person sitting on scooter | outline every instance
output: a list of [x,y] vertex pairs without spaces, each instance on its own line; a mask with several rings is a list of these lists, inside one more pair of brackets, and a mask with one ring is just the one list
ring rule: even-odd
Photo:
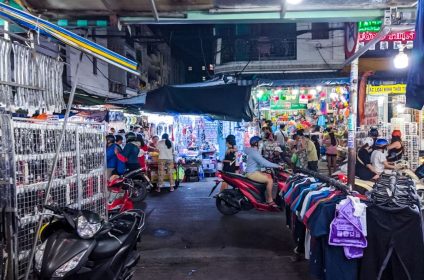
[[123,153],[117,153],[118,159],[123,162],[126,163],[126,168],[130,171],[135,170],[140,168],[140,165],[138,160],[139,152],[140,154],[140,149],[136,142],[137,140],[136,135],[132,132],[131,132],[126,135],[126,144],[122,152]]
[[399,130],[393,130],[392,135],[391,144],[387,147],[388,153],[387,161],[391,162],[395,162],[401,160],[404,152],[404,148],[402,142],[401,135],[401,131]]
[[395,169],[395,166],[391,163],[388,162],[385,153],[384,153],[389,143],[386,139],[381,138],[376,140],[374,144],[375,148],[375,149],[372,153],[371,158],[371,162],[374,168],[378,174],[382,174],[383,173],[385,169]]
[[375,143],[379,136],[379,133],[377,128],[373,127],[373,129],[372,127],[368,133],[368,137],[371,137],[373,140],[373,151],[375,148]]
[[272,177],[268,174],[261,172],[261,167],[270,168],[278,168],[282,169],[282,167],[267,160],[260,154],[259,149],[259,144],[262,139],[258,136],[255,136],[250,139],[251,148],[246,148],[245,152],[247,156],[246,169],[246,177],[252,180],[257,182],[266,184],[266,198],[267,204],[273,207],[278,207],[276,203],[273,200],[272,195],[273,181]]
[[374,141],[371,137],[367,137],[362,141],[362,145],[360,149],[358,150],[355,169],[356,176],[363,180],[369,181],[370,180],[376,180],[380,177],[377,173],[377,172],[371,163],[371,160],[370,153],[373,149]]
[[115,150],[117,148],[115,142],[115,136],[111,135],[108,135],[106,136],[107,146],[106,154],[107,158],[107,178],[110,178],[115,170],[116,170],[117,166],[118,159],[116,155]]

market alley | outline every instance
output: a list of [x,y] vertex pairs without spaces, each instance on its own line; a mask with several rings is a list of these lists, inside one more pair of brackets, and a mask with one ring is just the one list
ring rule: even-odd
[[257,212],[253,210],[248,212],[241,212],[234,216],[227,217],[220,214],[215,206],[215,200],[207,195],[214,183],[210,180],[198,183],[185,183],[174,193],[164,192],[150,195],[141,206],[146,209],[147,219],[147,226],[139,247],[142,253],[135,279],[167,279],[171,280],[190,279],[250,279],[282,279],[299,280],[308,279],[307,262],[294,262],[292,249],[293,245],[290,233],[285,227],[284,217],[283,213],[274,214]]

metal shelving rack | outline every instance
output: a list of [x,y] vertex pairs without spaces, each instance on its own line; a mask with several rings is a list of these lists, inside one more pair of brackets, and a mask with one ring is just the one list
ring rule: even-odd
[[[48,183],[49,175],[52,169],[53,159],[62,126],[61,121],[39,121],[31,119],[9,119],[5,123],[1,123],[2,134],[7,134],[9,141],[3,141],[10,153],[8,158],[2,156],[0,165],[9,163],[11,165],[9,177],[10,187],[6,196],[9,197],[11,209],[15,216],[14,220],[10,221],[14,234],[12,238],[13,250],[8,250],[9,256],[14,256],[13,260],[14,276],[18,279],[23,278],[29,262],[29,257],[42,208]],[[107,218],[106,202],[105,151],[105,128],[103,124],[91,123],[69,123],[66,129],[66,136],[62,146],[60,155],[55,174],[49,199],[50,204],[94,211]],[[11,128],[7,131],[2,130],[5,124]],[[2,119],[7,115],[1,115]]]

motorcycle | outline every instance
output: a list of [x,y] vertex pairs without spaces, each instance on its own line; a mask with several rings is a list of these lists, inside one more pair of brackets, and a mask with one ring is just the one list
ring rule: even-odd
[[136,247],[145,224],[145,216],[142,210],[133,210],[118,214],[107,222],[101,219],[99,215],[93,212],[84,210],[76,210],[68,208],[60,208],[52,206],[45,206],[45,209],[53,212],[44,214],[52,217],[49,223],[45,225],[39,233],[41,244],[36,249],[34,260],[34,268],[36,277],[40,280],[51,279],[67,279],[90,280],[109,279],[114,280],[131,279],[134,273],[136,265],[140,257]]
[[107,183],[109,188],[120,188],[126,186],[131,190],[130,195],[132,201],[137,202],[143,201],[146,198],[148,190],[152,189],[153,186],[149,178],[144,171],[140,168],[132,171],[130,171],[119,177]]
[[[225,181],[228,185],[232,187],[231,189],[226,189],[215,196],[217,209],[224,215],[233,215],[241,211],[247,211],[253,209],[253,208],[259,211],[278,212],[282,210],[283,203],[281,196],[277,195],[276,199],[276,203],[279,207],[274,207],[266,203],[265,193],[266,189],[266,184],[260,183],[249,179],[243,175],[221,171],[219,171],[218,176],[220,179],[215,181],[215,185],[212,189],[209,195],[210,196],[221,183]],[[285,183],[290,175],[288,172],[277,170],[279,171],[270,170],[270,172],[273,177],[278,189],[278,194],[285,187]]]
[[126,181],[124,178],[118,178],[113,180],[108,183],[108,193],[107,210],[110,217],[111,217],[119,213],[125,212],[125,211],[134,209],[134,205],[133,201],[131,197],[131,193],[134,189],[134,186]]

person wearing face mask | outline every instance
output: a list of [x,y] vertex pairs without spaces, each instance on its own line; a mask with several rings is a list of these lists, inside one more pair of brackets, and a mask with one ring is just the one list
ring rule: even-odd
[[371,162],[371,158],[370,154],[373,150],[374,142],[373,138],[369,137],[367,137],[362,141],[362,145],[360,149],[358,150],[356,162],[355,169],[356,176],[363,180],[377,180],[379,177],[378,173],[374,167]]

